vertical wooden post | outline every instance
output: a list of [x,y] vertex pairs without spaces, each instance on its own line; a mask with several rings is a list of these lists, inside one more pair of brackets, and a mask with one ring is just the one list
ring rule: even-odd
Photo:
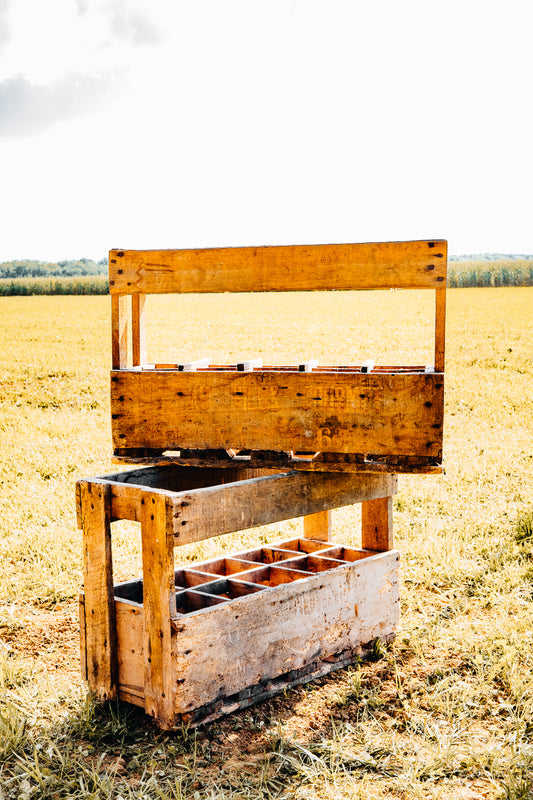
[[332,537],[332,524],[331,511],[327,510],[304,516],[304,537],[324,541],[331,541]]
[[362,523],[362,548],[381,552],[389,550],[393,548],[393,496],[379,498],[371,500],[363,501],[361,505]]
[[128,295],[114,295],[111,296],[112,306],[111,312],[112,346],[112,369],[123,369],[128,367],[128,309],[127,305]]
[[145,318],[145,305],[146,295],[142,294],[132,294],[132,365],[135,367],[146,363],[146,341]]
[[108,700],[117,697],[118,668],[117,655],[111,543],[110,516],[110,485],[84,481],[80,482],[81,516],[83,532],[84,569],[85,653],[88,683],[90,688],[100,700]]
[[158,493],[143,493],[141,504],[141,524],[143,575],[144,653],[145,669],[145,711],[156,718],[164,727],[171,727],[174,717],[175,685],[172,674],[171,617],[176,611],[173,552],[172,505],[170,499]]
[[445,329],[446,307],[446,287],[436,289],[435,295],[435,372],[444,372],[445,366]]

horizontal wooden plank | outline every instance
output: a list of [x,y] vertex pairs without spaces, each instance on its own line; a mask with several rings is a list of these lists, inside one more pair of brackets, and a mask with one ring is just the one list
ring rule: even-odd
[[[310,473],[294,471],[232,482],[220,483],[202,488],[180,491],[155,487],[155,492],[170,495],[173,505],[173,528],[176,544],[183,544],[275,522],[325,511],[334,508],[392,495],[397,491],[397,479],[394,475],[365,473]],[[144,486],[118,483],[112,480],[114,476],[106,476],[103,480],[110,480],[111,518],[140,521]],[[169,481],[162,478],[161,483],[169,488]],[[156,473],[164,473],[164,469],[153,468]],[[187,472],[187,467],[181,467],[182,472]]]
[[314,373],[217,373],[143,372],[122,370],[112,372],[111,383],[112,436],[114,448],[161,448],[172,450],[187,448],[211,448],[344,453],[370,453],[375,455],[439,457],[442,451],[443,377],[439,374],[384,375],[375,373],[354,375]]
[[301,668],[319,659],[324,661],[341,651],[361,646],[378,637],[387,637],[395,631],[399,615],[398,552],[388,551],[340,568],[324,572],[210,608],[207,612],[195,614],[173,620],[174,636],[173,646],[175,675],[179,677],[175,709],[178,714],[188,713],[218,698],[228,696],[259,683]]
[[198,541],[223,534],[302,516],[367,500],[395,494],[398,479],[391,475],[375,475],[370,473],[350,474],[292,472],[265,477],[173,495],[173,517],[174,539],[176,545]]
[[446,285],[447,243],[442,240],[422,241],[346,244],[279,246],[177,250],[111,250],[109,256],[110,292],[114,294],[185,292],[227,292],[373,289],[378,288],[436,288]]

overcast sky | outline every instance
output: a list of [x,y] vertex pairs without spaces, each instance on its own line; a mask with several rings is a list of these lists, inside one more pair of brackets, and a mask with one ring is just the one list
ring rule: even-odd
[[0,0],[0,261],[19,258],[53,260],[84,257],[102,259],[110,248],[161,248],[448,238],[451,253],[533,253],[533,122],[530,0],[323,0]]

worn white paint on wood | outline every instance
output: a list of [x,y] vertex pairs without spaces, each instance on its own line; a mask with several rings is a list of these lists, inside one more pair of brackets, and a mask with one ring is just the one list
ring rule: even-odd
[[182,714],[211,702],[218,696],[228,696],[261,682],[300,668],[318,659],[325,659],[348,648],[353,648],[394,632],[399,618],[398,552],[388,551],[338,568],[312,575],[305,579],[282,585],[174,620],[173,657],[174,675],[180,679],[176,692],[176,713]]

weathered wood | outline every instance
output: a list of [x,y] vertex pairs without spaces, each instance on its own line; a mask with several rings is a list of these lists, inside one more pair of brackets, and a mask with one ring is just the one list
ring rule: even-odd
[[[167,490],[158,490],[164,495],[171,496],[173,507],[173,528],[176,544],[182,544],[274,522],[327,511],[331,509],[394,493],[396,489],[396,477],[386,474],[359,473],[351,474],[290,472],[226,483],[206,487],[200,491],[193,489],[170,494]],[[111,514],[113,519],[141,520],[141,493],[137,486],[111,482]],[[309,538],[317,538],[309,527]]]
[[173,496],[173,524],[175,544],[184,544],[234,531],[241,530],[301,516],[351,504],[373,497],[387,496],[395,491],[396,479],[391,475],[318,473],[310,474],[293,472],[237,482],[230,485],[216,486],[199,491],[184,492]]
[[325,541],[331,541],[332,537],[332,515],[330,510],[326,510],[317,513],[308,515],[303,517],[303,537]]
[[362,504],[361,512],[362,516],[362,548],[378,551],[387,551],[392,549],[393,545],[393,498],[390,496],[364,501]]
[[125,369],[128,365],[128,295],[113,295],[111,299],[111,318],[112,340],[112,365],[113,369]]
[[111,250],[109,256],[110,288],[111,294],[132,293],[258,291],[341,290],[385,288],[436,288],[446,283],[446,242],[441,240],[425,241],[350,244],[225,248],[194,250]]
[[[390,551],[344,566],[281,585],[216,606],[202,613],[181,617],[172,622],[175,631],[174,674],[179,677],[175,710],[179,714],[188,713],[220,697],[229,696],[266,680],[273,679],[320,659],[324,661],[347,649],[363,646],[377,637],[388,636],[394,632],[398,619],[399,600],[398,581],[398,553]],[[278,566],[265,569],[281,571]]]
[[170,521],[171,505],[166,496],[150,492],[145,492],[141,502],[141,527],[143,575],[144,643],[145,680],[144,687],[146,712],[156,718],[163,727],[172,723],[175,683],[172,673],[171,650],[171,616],[176,614],[176,605],[174,583],[173,546]]
[[435,311],[435,372],[444,373],[445,369],[445,337],[446,315],[446,285],[436,290]]
[[84,595],[82,594],[79,598],[79,610],[80,632],[80,666],[81,676],[83,680],[87,681],[88,676],[87,669],[86,635],[85,620],[85,608]]
[[[368,657],[373,653],[375,640],[327,656],[324,660],[316,659],[297,669],[292,670],[274,678],[266,678],[231,695],[219,697],[212,702],[184,714],[175,713],[174,726],[182,724],[195,725],[212,721],[222,716],[264,701],[284,691],[317,679],[333,671],[338,670]],[[131,625],[130,615],[126,612],[122,613],[117,602],[117,626],[123,627],[124,635],[123,648],[119,648],[119,656],[124,650],[124,659],[121,663],[124,669],[124,679],[119,682],[119,699],[134,705],[144,707],[144,693],[142,681],[136,685],[137,676],[143,676],[142,629],[142,608],[139,617]],[[393,632],[379,637],[380,641],[386,643],[392,641],[395,636]]]
[[144,656],[144,610],[142,606],[133,605],[125,601],[115,600],[118,660],[118,678],[120,697],[126,691],[144,698],[145,671]]
[[[176,714],[176,725],[185,723],[190,726],[194,726],[212,721],[222,716],[248,707],[253,704],[261,702],[290,689],[317,679],[326,675],[333,671],[341,669],[372,656],[376,640],[372,641],[327,657],[327,659],[313,661],[300,668],[273,679],[264,679],[257,684],[228,697],[220,697],[213,702],[186,714]],[[378,638],[380,642],[387,643],[394,640],[396,634],[392,633]]]
[[146,296],[142,294],[134,294],[131,301],[132,303],[132,363],[134,367],[145,364],[147,360],[146,343],[145,304]]
[[99,699],[108,700],[116,697],[117,689],[117,664],[116,641],[110,522],[110,486],[103,483],[80,481],[81,513],[83,532],[85,613],[85,654],[89,687]]
[[365,374],[351,375],[321,373],[225,372],[144,372],[123,370],[112,372],[111,399],[113,444],[115,448],[210,448],[326,452],[439,457],[442,450],[443,395],[443,376],[434,374],[397,375]]
[[[319,454],[320,457],[328,455],[328,459],[304,459],[297,457],[287,459],[285,452],[273,453],[269,459],[257,459],[253,450],[246,462],[250,468],[260,468],[267,472],[293,470],[305,472],[327,472],[389,474],[442,474],[443,468],[440,457],[427,458],[421,457],[380,457],[363,454]],[[151,456],[139,455],[139,450],[117,448],[110,462],[117,464],[128,465],[162,466],[169,465],[192,466],[198,468],[219,468],[230,471],[238,460],[228,455],[227,451],[214,450],[200,451],[188,450],[186,455],[182,455],[183,451],[164,453],[161,449],[152,451]]]

